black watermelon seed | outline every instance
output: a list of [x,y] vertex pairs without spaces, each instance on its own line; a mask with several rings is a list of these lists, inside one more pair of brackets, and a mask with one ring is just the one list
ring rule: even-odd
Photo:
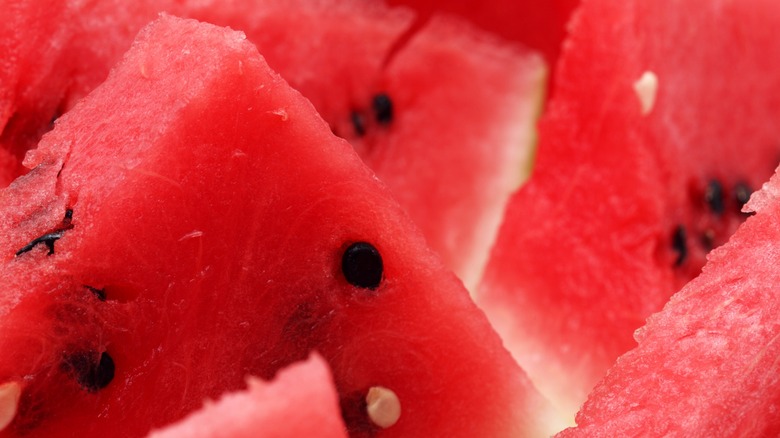
[[347,281],[351,284],[358,287],[374,290],[380,285],[383,275],[383,262],[380,254],[374,246],[368,243],[362,242],[357,242],[348,247],[344,253],[342,259],[342,271]]
[[738,209],[741,210],[748,201],[752,193],[752,190],[749,185],[743,182],[740,182],[735,185],[734,190],[734,194]]
[[15,254],[17,256],[30,251],[36,246],[43,243],[48,249],[48,255],[54,254],[54,242],[61,238],[63,236],[64,232],[73,228],[72,220],[73,210],[69,208],[67,208],[61,226],[57,227],[54,231],[47,233],[35,239],[17,251]]
[[392,101],[387,94],[381,93],[374,96],[372,100],[372,106],[376,121],[381,124],[388,124],[393,121],[394,114]]
[[674,264],[675,266],[679,266],[686,260],[688,253],[686,234],[685,228],[681,225],[678,225],[675,229],[672,236],[672,249],[677,253],[677,257]]
[[58,232],[48,233],[35,239],[17,251],[15,255],[19,256],[22,254],[32,250],[36,245],[43,243],[48,249],[48,255],[54,254],[54,242],[62,237],[64,231],[56,231]]
[[719,215],[723,213],[725,209],[724,202],[723,186],[718,180],[711,180],[708,184],[705,193],[705,200],[711,211],[717,215]]
[[96,392],[104,388],[113,380],[115,373],[115,364],[110,355],[106,352],[102,352],[96,363],[96,352],[86,352],[70,356],[64,364],[64,368],[73,375],[80,386],[90,392]]
[[366,134],[365,122],[364,122],[363,117],[359,112],[353,111],[350,116],[351,121],[354,129],[357,136],[362,137]]

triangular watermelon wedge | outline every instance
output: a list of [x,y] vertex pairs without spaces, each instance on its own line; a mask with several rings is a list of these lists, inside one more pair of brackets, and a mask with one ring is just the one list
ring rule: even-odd
[[[319,351],[332,369],[343,416],[351,436],[523,436],[554,432],[549,405],[538,395],[460,283],[428,248],[406,215],[345,141],[334,136],[309,102],[270,69],[241,32],[165,16],[145,30],[107,81],[65,115],[25,162],[32,170],[0,194],[0,285],[0,382],[22,387],[14,419],[3,431],[6,435],[104,437],[120,433],[138,437],[199,407],[202,400],[242,387],[246,374],[268,379],[285,366]],[[394,423],[367,409],[369,393],[376,387],[390,389],[402,411]]]
[[[423,232],[429,244],[472,291],[476,290],[510,195],[528,177],[536,138],[535,123],[545,95],[546,67],[540,55],[521,46],[507,42],[451,16],[434,16],[423,26],[413,27],[415,15],[407,8],[390,8],[378,0],[299,0],[280,2],[265,0],[240,1],[200,0],[187,4],[189,16],[245,31],[271,65],[295,88],[308,97],[336,134],[349,140],[363,160],[384,181]],[[290,29],[307,29],[305,38]]]
[[550,105],[540,125],[540,142],[533,176],[511,201],[480,290],[481,304],[510,349],[543,393],[572,415],[618,356],[636,345],[632,333],[676,291],[700,272],[708,250],[725,242],[747,215],[739,211],[750,192],[769,179],[780,158],[780,76],[775,74],[780,45],[773,29],[780,28],[780,12],[775,1],[736,2],[727,0],[641,1],[586,0],[571,25],[571,35],[560,62]]
[[378,0],[258,0],[136,1],[131,8],[119,0],[99,0],[92,2],[28,2],[13,10],[11,24],[0,23],[0,36],[9,32],[8,41],[0,41],[0,62],[8,58],[8,81],[0,81],[0,107],[11,106],[7,125],[0,110],[0,148],[9,150],[7,177],[3,178],[3,157],[0,151],[0,186],[22,171],[15,164],[51,125],[51,121],[102,81],[130,44],[133,34],[161,10],[243,30],[275,70],[312,102],[336,133],[350,141],[365,161],[389,187],[422,230],[429,244],[473,291],[480,277],[509,195],[528,175],[535,138],[534,125],[544,93],[545,66],[538,54],[508,43],[453,18],[439,18],[421,29],[411,29],[415,14],[407,8],[390,8]]
[[312,355],[307,361],[291,365],[281,370],[271,383],[252,377],[247,379],[248,389],[225,395],[215,402],[209,402],[202,408],[181,421],[150,434],[148,438],[297,438],[305,437],[346,438],[347,434],[339,412],[338,399],[327,364],[317,355]]
[[780,435],[780,374],[777,367],[780,354],[780,288],[780,228],[780,174],[775,174],[771,181],[751,198],[745,210],[756,214],[743,224],[729,242],[712,253],[701,275],[675,294],[662,311],[650,317],[647,324],[637,332],[638,347],[623,355],[591,394],[577,417],[578,427],[561,433],[559,437],[672,436],[710,437],[717,436],[771,437]]

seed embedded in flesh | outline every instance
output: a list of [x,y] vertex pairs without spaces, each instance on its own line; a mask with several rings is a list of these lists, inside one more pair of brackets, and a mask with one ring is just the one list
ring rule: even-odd
[[674,264],[676,266],[680,266],[686,259],[688,254],[686,230],[683,225],[678,225],[675,229],[672,236],[672,249],[677,253],[677,257]]
[[740,211],[749,200],[752,193],[752,190],[749,185],[743,182],[740,182],[735,185],[734,189],[734,193],[735,199],[737,206]]
[[376,121],[381,124],[387,124],[391,123],[394,117],[393,102],[386,93],[379,93],[372,98],[372,106]]
[[54,243],[63,236],[64,232],[59,230],[58,232],[48,233],[41,236],[33,240],[29,243],[17,251],[15,255],[18,256],[30,251],[35,247],[40,244],[44,244],[48,249],[48,255],[54,254]]
[[96,392],[104,388],[113,380],[115,373],[115,364],[111,356],[106,352],[102,352],[97,362],[95,360],[96,356],[94,352],[86,352],[71,356],[65,361],[64,368],[75,376],[76,381],[85,389],[90,392]]
[[106,294],[104,289],[101,289],[87,285],[83,286],[88,290],[93,293],[93,294],[98,300],[102,301],[106,301]]
[[380,285],[383,275],[383,260],[378,250],[371,244],[364,242],[358,242],[349,246],[344,253],[342,259],[342,271],[347,281],[351,284],[358,287],[374,290]]
[[400,400],[393,390],[379,386],[371,387],[366,396],[366,408],[369,419],[376,425],[382,428],[387,428],[393,426],[399,420],[401,413],[401,405]]
[[651,71],[645,71],[639,79],[635,81],[633,86],[636,95],[639,101],[642,115],[645,116],[649,115],[652,111],[654,107],[658,91],[658,85],[659,81],[657,75]]
[[366,132],[365,123],[362,114],[357,111],[353,111],[350,116],[350,119],[354,129],[356,135],[360,137],[365,136]]
[[14,418],[18,409],[19,400],[21,395],[21,385],[17,382],[9,382],[4,384],[0,385],[0,431],[5,430],[10,425]]
[[722,184],[717,180],[711,180],[708,184],[705,193],[705,200],[711,211],[717,215],[719,215],[723,213],[725,209],[724,200],[724,193]]

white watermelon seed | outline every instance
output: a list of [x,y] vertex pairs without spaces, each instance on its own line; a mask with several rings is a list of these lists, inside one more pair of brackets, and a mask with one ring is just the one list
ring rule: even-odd
[[17,382],[11,382],[0,385],[0,431],[3,431],[12,421],[16,414],[21,393],[21,385]]
[[382,428],[387,428],[392,426],[399,420],[401,413],[401,404],[399,398],[392,390],[379,386],[369,388],[369,390],[366,396],[367,412],[370,420],[376,425]]
[[658,77],[651,71],[645,71],[639,79],[634,84],[634,90],[639,100],[641,107],[642,115],[648,115],[652,110],[654,106],[658,89]]

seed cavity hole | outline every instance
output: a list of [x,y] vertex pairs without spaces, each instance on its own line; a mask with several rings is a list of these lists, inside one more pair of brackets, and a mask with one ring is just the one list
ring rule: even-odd
[[102,301],[106,301],[106,294],[105,289],[102,289],[87,285],[83,285],[86,289],[92,293],[98,300]]
[[95,351],[74,354],[70,356],[63,362],[63,370],[72,375],[81,387],[90,392],[96,392],[106,387],[113,380],[115,373],[115,364],[113,359],[107,352],[103,352],[98,355]]

